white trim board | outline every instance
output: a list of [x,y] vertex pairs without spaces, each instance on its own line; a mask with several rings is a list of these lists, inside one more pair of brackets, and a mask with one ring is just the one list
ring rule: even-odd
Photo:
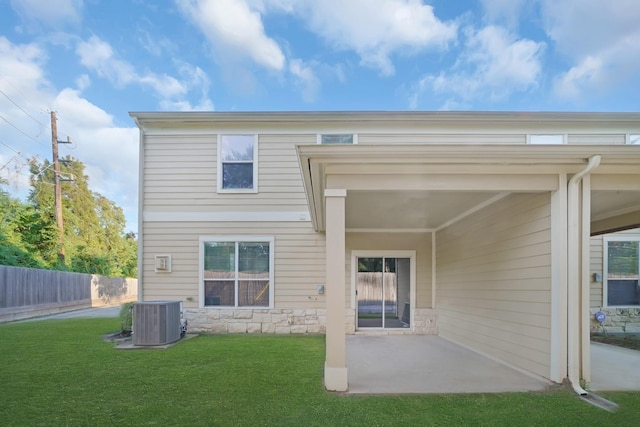
[[309,211],[288,211],[236,212],[167,212],[155,211],[142,213],[143,222],[311,222]]

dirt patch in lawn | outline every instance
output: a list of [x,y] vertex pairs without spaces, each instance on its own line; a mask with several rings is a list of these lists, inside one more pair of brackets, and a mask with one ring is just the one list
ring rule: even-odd
[[603,334],[599,333],[597,334],[591,334],[591,341],[617,346],[640,351],[640,334]]

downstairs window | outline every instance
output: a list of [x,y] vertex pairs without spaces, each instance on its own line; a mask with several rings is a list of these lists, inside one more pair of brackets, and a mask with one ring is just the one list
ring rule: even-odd
[[640,306],[640,239],[636,238],[615,238],[606,239],[605,271],[607,306]]
[[223,237],[219,238],[201,238],[202,283],[203,306],[238,307],[271,307],[273,303],[273,253],[274,239],[249,237],[234,238]]

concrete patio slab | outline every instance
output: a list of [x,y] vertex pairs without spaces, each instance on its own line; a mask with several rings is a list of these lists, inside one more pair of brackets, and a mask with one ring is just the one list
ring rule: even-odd
[[359,394],[435,393],[483,393],[540,391],[550,387],[553,383],[534,378],[438,336],[392,335],[348,335],[347,340],[347,361],[349,388],[348,393]]
[[591,342],[591,382],[588,388],[593,391],[640,391],[640,351],[599,343]]

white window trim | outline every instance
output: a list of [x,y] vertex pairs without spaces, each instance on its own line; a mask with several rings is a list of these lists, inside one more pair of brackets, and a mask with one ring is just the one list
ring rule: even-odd
[[632,137],[636,137],[640,136],[640,133],[628,133],[626,136],[626,138],[625,143],[629,145],[640,145],[640,142],[633,144],[631,140]]
[[345,132],[329,132],[327,133],[318,133],[316,136],[316,143],[319,145],[349,145],[347,144],[322,144],[322,136],[325,135],[352,135],[353,139],[353,143],[350,145],[357,145],[358,143],[358,135],[357,133]]
[[[217,135],[217,193],[235,194],[250,193],[248,194],[258,193],[258,139],[259,141],[258,135],[251,133],[244,133],[241,132],[237,133],[221,133]],[[222,147],[221,140],[223,136],[227,136],[230,135],[237,135],[252,136],[254,140],[253,145],[253,188],[249,189],[225,189],[222,187],[223,183],[222,176]]]
[[[201,236],[199,239],[199,263],[199,308],[238,310],[271,309],[274,307],[274,298],[275,292],[274,279],[275,237],[271,236],[218,236]],[[269,242],[269,306],[246,306],[239,307],[237,303],[238,296],[236,291],[235,298],[235,306],[205,306],[204,301],[204,244],[207,242]]]
[[[542,133],[526,134],[526,143],[533,145],[564,145],[568,144],[568,134],[563,134],[550,132],[548,133]],[[562,138],[562,142],[557,144],[555,143],[540,143],[532,142],[532,138],[537,136],[546,137],[550,136],[553,137],[558,137],[558,136]]]
[[603,239],[603,272],[602,276],[603,296],[603,307],[608,308],[616,309],[618,308],[622,309],[635,308],[635,309],[640,308],[640,305],[621,305],[609,306],[608,299],[608,245],[610,241],[636,241],[640,242],[640,237],[628,236],[605,236]]

